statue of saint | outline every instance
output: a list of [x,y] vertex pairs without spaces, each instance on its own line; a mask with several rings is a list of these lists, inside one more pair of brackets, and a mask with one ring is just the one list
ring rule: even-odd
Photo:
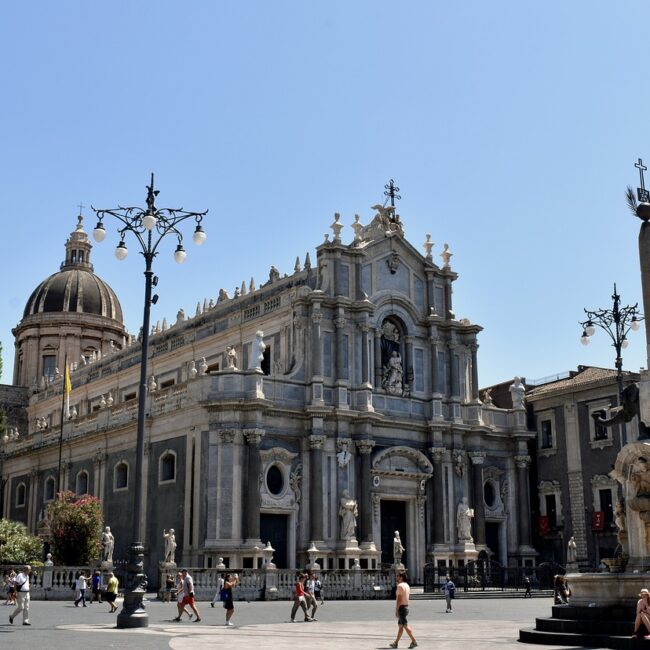
[[175,532],[173,528],[171,528],[168,533],[164,528],[163,533],[165,551],[164,562],[170,564],[175,564],[175,552],[177,544],[175,538]]
[[226,354],[227,368],[236,370],[237,356],[236,350],[234,345],[229,345],[226,349]]
[[261,330],[256,332],[255,337],[251,345],[251,356],[249,365],[249,369],[254,369],[261,370],[261,364],[264,358],[264,352],[266,349],[266,345],[263,340],[264,333]]
[[577,559],[577,546],[575,540],[572,535],[568,542],[567,547],[567,563],[576,563]]
[[403,390],[403,372],[401,355],[398,350],[393,350],[386,366],[384,369],[384,378],[382,383],[385,390],[391,394],[396,395],[401,395]]
[[112,564],[113,559],[114,541],[114,537],[111,531],[109,526],[106,526],[102,534],[101,547],[101,556],[102,562],[110,563]]
[[516,376],[514,379],[514,383],[509,387],[509,389],[512,399],[513,409],[523,409],[525,408],[524,404],[525,388],[521,381],[520,377]]
[[341,518],[341,531],[340,538],[347,541],[355,538],[356,521],[358,514],[357,502],[351,496],[348,490],[343,490],[341,499],[340,500],[339,515]]
[[401,559],[405,549],[404,548],[401,542],[399,531],[395,531],[394,536],[393,544],[394,564],[397,565],[401,564]]
[[462,501],[459,504],[457,510],[457,521],[458,537],[459,541],[473,541],[471,534],[471,520],[474,516],[474,512],[473,509],[469,508],[467,501],[467,497],[463,497]]

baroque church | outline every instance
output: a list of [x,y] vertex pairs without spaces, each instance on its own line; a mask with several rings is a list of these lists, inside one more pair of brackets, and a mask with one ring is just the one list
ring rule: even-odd
[[[456,278],[447,244],[437,265],[428,234],[421,253],[407,239],[395,208],[376,205],[365,227],[356,215],[350,244],[343,242],[339,214],[331,225],[332,234],[316,248],[314,266],[309,255],[284,277],[272,266],[268,281],[205,301],[190,318],[180,310],[174,323],[154,327],[151,333],[143,474],[143,536],[147,552],[145,570],[153,577],[163,556],[162,530],[176,530],[176,561],[188,566],[213,567],[221,560],[234,569],[260,566],[262,548],[270,541],[278,568],[298,568],[315,559],[323,569],[376,569],[392,564],[394,531],[399,531],[404,551],[401,559],[414,582],[421,582],[426,563],[444,569],[487,557],[509,566],[533,566],[536,554],[531,545],[529,447],[537,434],[529,430],[522,402],[507,410],[480,401],[477,360],[479,325],[454,317],[451,289]],[[78,494],[92,494],[102,499],[105,521],[115,536],[115,559],[125,558],[130,544],[141,345],[125,328],[118,295],[93,272],[91,242],[80,219],[68,238],[60,270],[39,284],[27,301],[22,319],[15,328],[14,385],[0,394],[22,402],[22,421],[2,437],[2,513],[38,532],[48,503],[56,498],[60,455],[61,486]],[[70,410],[63,408],[65,358],[71,369]]]

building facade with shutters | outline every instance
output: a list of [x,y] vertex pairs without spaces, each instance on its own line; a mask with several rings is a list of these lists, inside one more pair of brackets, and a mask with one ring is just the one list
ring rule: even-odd
[[[151,335],[143,476],[144,504],[143,537],[147,550],[147,570],[152,577],[163,557],[162,529],[176,529],[176,562],[194,566],[215,566],[221,557],[229,567],[256,567],[262,559],[260,548],[271,542],[277,567],[304,567],[310,552],[323,568],[374,568],[393,562],[393,534],[399,530],[405,551],[402,558],[414,582],[421,581],[425,564],[459,566],[483,557],[514,566],[533,565],[529,446],[535,439],[523,409],[504,409],[479,401],[477,357],[479,326],[453,315],[452,286],[456,279],[447,245],[437,265],[428,236],[420,253],[405,237],[402,222],[393,209],[376,207],[366,227],[355,221],[351,241],[344,243],[338,214],[332,226],[333,234],[316,248],[314,266],[309,255],[283,278],[274,267],[262,286],[243,286],[231,297],[223,290],[189,317],[180,310],[173,324],[155,327]],[[103,502],[105,521],[115,536],[115,558],[125,557],[133,535],[130,518],[133,496],[140,343],[125,330],[118,298],[90,265],[91,246],[81,220],[66,244],[66,258],[60,270],[36,288],[15,331],[16,359],[13,383],[29,392],[25,428],[2,439],[4,512],[36,532],[48,502],[56,497],[61,421],[63,425],[61,480],[66,490],[97,495]],[[66,357],[72,366],[69,418],[62,410],[63,370]],[[471,535],[459,537],[463,503],[469,505]]]

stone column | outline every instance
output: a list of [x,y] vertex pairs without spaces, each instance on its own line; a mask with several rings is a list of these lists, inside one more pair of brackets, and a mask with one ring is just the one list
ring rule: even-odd
[[403,384],[408,384],[409,388],[413,389],[414,374],[413,361],[413,337],[411,336],[404,337],[405,347],[405,358],[403,361]]
[[474,540],[476,545],[485,545],[486,541],[485,530],[485,513],[483,487],[483,480],[482,469],[486,456],[486,452],[469,452],[469,456],[472,464],[472,472],[473,494],[472,506],[474,510]]
[[521,546],[531,546],[531,532],[528,470],[531,461],[531,457],[527,455],[519,455],[514,457],[517,470],[517,506],[519,525],[519,538]]
[[471,397],[472,401],[478,401],[479,397],[479,388],[478,371],[477,356],[478,344],[474,343],[469,345],[471,353]]
[[367,323],[363,323],[358,326],[361,332],[361,342],[362,348],[361,353],[361,362],[362,366],[361,371],[361,376],[362,384],[367,385],[370,383],[369,353],[369,326]]
[[30,478],[29,483],[28,514],[27,527],[33,535],[36,531],[36,524],[38,520],[37,503],[37,488],[41,473],[37,469],[33,468],[30,472],[29,476]]
[[245,506],[246,514],[245,523],[246,531],[245,538],[250,541],[256,541],[260,539],[260,512],[261,506],[259,482],[259,478],[261,469],[260,446],[261,440],[265,433],[263,429],[255,428],[257,429],[244,430],[243,433],[248,446],[248,455],[247,474],[244,480]]
[[102,471],[105,464],[106,456],[105,452],[103,450],[99,450],[94,457],[94,466],[93,489],[93,495],[98,498],[104,500],[103,489],[103,478],[104,472]]
[[433,494],[431,515],[432,521],[432,531],[433,535],[432,540],[434,545],[444,544],[444,490],[442,461],[446,451],[446,447],[432,447],[429,449],[433,462],[433,480],[428,482],[432,484]]
[[335,362],[336,368],[335,372],[336,382],[336,402],[339,408],[348,408],[347,393],[348,380],[346,377],[346,369],[349,375],[349,370],[345,366],[345,354],[346,350],[345,329],[347,321],[343,316],[341,308],[338,316],[334,321],[336,332],[336,355]]
[[322,314],[319,308],[313,310],[312,317],[311,353],[312,363],[312,404],[322,404],[323,400],[323,379],[322,356],[321,324],[322,318]]
[[450,397],[458,396],[459,392],[458,379],[458,368],[455,362],[455,352],[458,346],[454,343],[450,342],[448,345],[448,380],[447,395]]
[[326,438],[325,435],[316,434],[309,436],[310,452],[310,475],[309,508],[310,536],[312,542],[324,541],[323,530],[323,451]]
[[382,331],[380,327],[374,330],[374,360],[375,364],[374,385],[375,390],[381,387],[381,383],[383,375],[381,352],[381,341]]
[[439,393],[439,383],[438,370],[437,351],[438,353],[437,339],[430,335],[429,339],[431,359],[430,367],[431,385],[431,392],[434,394]]
[[359,538],[362,543],[369,543],[373,542],[372,533],[372,516],[371,485],[372,481],[371,474],[371,456],[372,450],[375,445],[375,440],[365,440],[355,441],[356,446],[361,456],[361,475],[360,496],[359,505],[360,509],[359,532]]

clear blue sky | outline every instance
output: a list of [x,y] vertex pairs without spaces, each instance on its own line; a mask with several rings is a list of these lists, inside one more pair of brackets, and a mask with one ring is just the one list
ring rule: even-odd
[[[204,223],[209,239],[201,249],[188,242],[188,260],[182,267],[172,262],[173,240],[156,262],[160,297],[152,318],[173,320],[179,306],[192,315],[197,301],[250,280],[264,281],[272,264],[291,274],[296,256],[315,251],[337,210],[348,227],[357,211],[366,224],[390,177],[401,187],[400,212],[408,238],[419,247],[429,231],[438,256],[445,241],[454,253],[451,265],[460,275],[454,289],[455,313],[482,325],[478,365],[481,386],[520,374],[533,379],[585,364],[613,366],[614,352],[603,334],[586,349],[579,342],[582,307],[609,306],[615,280],[625,304],[641,300],[636,238],[640,222],[629,213],[623,199],[626,184],[637,185],[636,158],[650,158],[647,3],[639,1],[466,2],[357,0],[297,1],[29,1],[1,3],[0,20],[2,103],[0,126],[0,219],[3,240],[0,338],[4,347],[4,382],[12,382],[13,328],[32,289],[61,264],[65,238],[75,225],[79,202],[98,207],[143,203],[151,170],[161,191],[157,205],[211,211]],[[93,250],[94,270],[119,293],[129,330],[137,334],[142,317],[143,265],[132,241],[130,258],[120,264],[113,255],[115,236]],[[646,366],[643,330],[633,336],[624,358],[626,369]]]

